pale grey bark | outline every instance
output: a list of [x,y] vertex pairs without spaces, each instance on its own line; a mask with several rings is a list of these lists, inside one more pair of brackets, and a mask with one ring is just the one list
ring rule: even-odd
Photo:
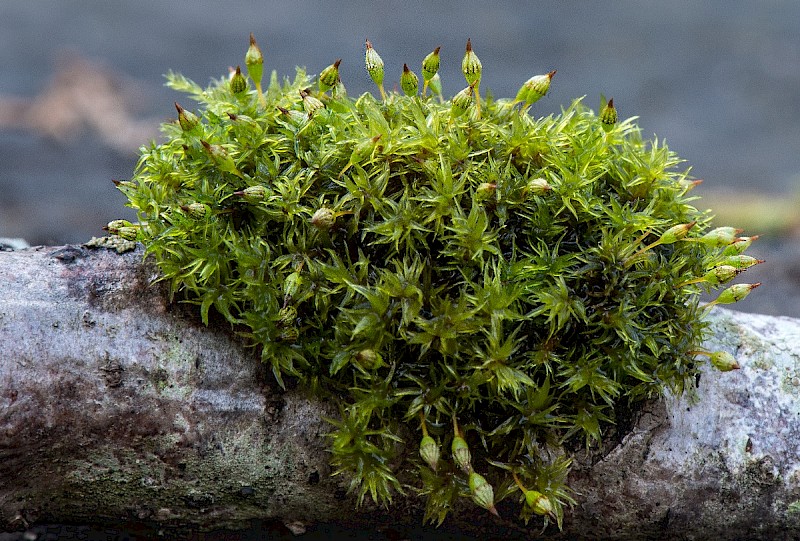
[[[252,519],[278,519],[298,530],[325,521],[375,528],[412,528],[421,522],[420,500],[411,493],[398,497],[390,511],[366,507],[355,510],[344,479],[331,477],[326,455],[327,407],[295,391],[279,392],[265,368],[225,322],[205,327],[196,320],[194,307],[170,305],[163,287],[153,284],[155,268],[142,262],[142,249],[126,254],[69,246],[0,252],[0,529],[17,529],[36,522],[146,521],[164,527],[211,529],[244,527]],[[697,391],[648,404],[624,439],[608,442],[604,456],[581,457],[570,479],[579,503],[567,515],[564,534],[548,528],[549,537],[571,539],[789,539],[800,534],[800,320],[750,315],[715,308],[707,349],[732,351],[743,368],[733,373],[703,372]],[[516,518],[516,502],[501,502],[499,520],[469,504],[456,510],[438,531],[528,539],[540,530],[533,522],[526,528]]]

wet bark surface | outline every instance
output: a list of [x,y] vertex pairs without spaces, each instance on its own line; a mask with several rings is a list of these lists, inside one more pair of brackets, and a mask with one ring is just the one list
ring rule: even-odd
[[[224,322],[198,323],[195,306],[172,303],[153,266],[143,262],[141,249],[123,255],[76,245],[0,252],[0,531],[21,531],[48,523],[103,524],[170,538],[191,537],[193,532],[250,528],[309,534],[345,527],[401,538],[461,537],[523,539],[539,533],[542,525],[517,521],[518,503],[513,498],[499,503],[500,520],[465,502],[438,529],[422,527],[422,501],[411,492],[396,498],[391,510],[356,506],[346,493],[347,479],[331,476],[326,448],[328,406],[296,390],[280,391],[254,351]],[[570,479],[579,504],[566,514],[563,534],[551,526],[543,535],[556,539],[788,539],[800,535],[800,320],[713,310],[707,349],[734,352],[742,368],[732,373],[703,372],[696,390],[650,403],[630,419],[630,430],[608,441],[603,453],[578,457]]]

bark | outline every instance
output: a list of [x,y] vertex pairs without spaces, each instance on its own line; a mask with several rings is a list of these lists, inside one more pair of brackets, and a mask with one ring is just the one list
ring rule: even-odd
[[[346,493],[347,479],[331,476],[326,449],[328,407],[296,390],[280,391],[254,353],[225,323],[199,324],[193,306],[170,304],[153,266],[142,261],[142,249],[124,255],[68,245],[0,253],[0,529],[12,530],[43,522],[138,523],[175,532],[246,527],[254,520],[280,520],[298,532],[311,525],[327,523],[428,534],[435,529],[420,529],[423,501],[412,493],[397,497],[389,511],[355,504]],[[790,539],[800,535],[800,320],[743,314],[716,308],[710,316],[713,331],[706,348],[734,352],[742,368],[734,373],[703,372],[696,391],[650,403],[632,419],[630,432],[608,443],[602,454],[579,457],[570,479],[579,504],[566,514],[563,534],[551,526],[544,536],[566,539]],[[499,503],[500,520],[467,503],[455,510],[437,532],[508,539],[529,538],[540,533],[541,523],[526,526],[517,519],[517,501]]]

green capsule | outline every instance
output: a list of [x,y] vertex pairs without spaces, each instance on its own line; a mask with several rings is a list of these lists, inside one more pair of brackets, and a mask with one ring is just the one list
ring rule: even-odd
[[308,93],[306,90],[301,90],[300,93],[303,103],[303,107],[305,111],[309,119],[319,110],[324,108],[324,104],[317,98]]
[[422,62],[421,70],[423,78],[423,95],[428,85],[429,85],[432,78],[437,75],[440,65],[440,54],[439,56],[440,47],[436,47],[436,49],[425,57]]
[[232,76],[230,82],[230,87],[232,92],[237,95],[244,93],[247,89],[247,82],[246,78],[242,74],[240,66],[237,66],[235,71]]
[[403,72],[400,79],[400,84],[403,91],[407,96],[413,96],[417,94],[418,90],[418,78],[416,74],[408,68],[407,64],[404,64],[403,68]]
[[475,199],[478,201],[484,201],[491,198],[495,195],[497,186],[495,183],[490,183],[484,182],[479,185],[476,189],[475,194]]
[[373,47],[370,41],[366,39],[365,64],[366,69],[374,83],[378,86],[382,99],[385,100],[386,96],[383,86],[384,74],[384,65],[383,61]]
[[728,255],[723,261],[722,264],[731,266],[738,270],[745,270],[753,266],[764,262],[765,261],[754,257],[743,254]]
[[339,66],[341,62],[341,59],[337,59],[333,64],[327,67],[320,73],[318,82],[320,93],[323,93],[330,89],[334,88],[340,81]]
[[479,85],[482,72],[482,66],[481,62],[473,50],[470,39],[468,39],[466,46],[465,54],[462,60],[462,71],[469,86]]
[[249,202],[255,202],[264,200],[267,196],[269,192],[265,186],[261,185],[255,185],[246,188],[243,190],[234,192],[234,195],[238,196],[245,200]]
[[618,114],[613,102],[613,97],[602,107],[600,114],[600,118],[601,124],[606,131],[610,130],[617,122],[618,118]]
[[437,471],[438,463],[440,456],[440,450],[439,446],[431,436],[425,435],[421,441],[419,451],[421,457],[435,473]]
[[526,504],[537,514],[543,516],[554,516],[554,508],[550,499],[539,491],[533,490],[526,490],[524,492]]
[[743,253],[751,245],[753,241],[757,240],[760,237],[757,235],[747,237],[740,237],[736,239],[731,243],[725,247],[723,251],[723,255],[738,255]]
[[550,87],[552,78],[556,73],[556,69],[546,74],[534,76],[525,82],[519,90],[513,103],[524,103],[523,107],[528,107],[546,95]]
[[191,132],[200,124],[200,120],[193,112],[183,109],[176,101],[174,104],[177,111],[179,124],[182,130],[187,133]]
[[196,220],[200,220],[205,218],[211,214],[211,210],[209,206],[205,204],[197,202],[194,202],[187,205],[181,206],[181,209],[185,211],[191,217]]
[[684,238],[688,234],[689,230],[696,225],[697,221],[691,221],[693,222],[673,226],[663,233],[657,242],[660,245],[673,243]]
[[248,71],[248,74],[254,82],[256,86],[260,88],[260,86],[263,74],[263,56],[260,49],[257,44],[255,39],[253,33],[250,33],[250,44],[245,56],[245,64]]
[[715,267],[709,271],[704,275],[703,280],[708,284],[714,286],[726,283],[736,277],[741,271],[730,265],[721,265],[716,267]]
[[331,229],[334,226],[336,218],[334,211],[330,208],[322,207],[313,214],[310,221],[312,225],[318,229],[326,231]]
[[731,227],[719,227],[710,231],[699,238],[700,241],[710,246],[716,247],[727,246],[736,240],[739,233],[740,233],[744,230]]
[[709,304],[731,304],[742,300],[746,298],[752,290],[760,286],[762,284],[761,283],[747,284],[736,284],[722,291],[718,297]]
[[451,450],[454,461],[459,468],[466,473],[472,471],[471,460],[471,455],[466,442],[462,437],[456,434],[453,439],[451,446]]
[[710,362],[717,370],[724,372],[735,370],[740,368],[740,366],[733,355],[731,353],[724,351],[717,351],[709,355]]
[[469,486],[473,501],[478,505],[488,510],[496,516],[500,517],[494,505],[494,494],[492,486],[488,483],[484,477],[474,471],[470,471],[468,481]]
[[480,84],[482,71],[482,64],[473,50],[470,39],[467,40],[465,55],[462,60],[462,71],[467,82],[473,90],[475,107],[475,118],[479,119],[481,116]]
[[474,86],[468,86],[456,94],[452,99],[451,113],[453,117],[460,117],[469,109],[474,102]]
[[277,324],[282,327],[289,327],[294,325],[297,319],[298,314],[297,309],[293,306],[289,305],[281,308],[278,313],[278,317]]
[[367,348],[360,351],[356,354],[356,359],[363,369],[372,370],[385,366],[383,359],[381,354],[373,349]]
[[526,185],[526,195],[542,195],[553,189],[552,187],[544,178],[535,178],[528,181]]

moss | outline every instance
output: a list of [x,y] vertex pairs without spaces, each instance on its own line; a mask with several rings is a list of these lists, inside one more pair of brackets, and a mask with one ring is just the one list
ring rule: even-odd
[[159,393],[163,392],[167,387],[169,383],[168,372],[164,369],[159,367],[150,374],[151,378],[151,382],[156,389],[157,389]]
[[135,250],[137,243],[134,241],[125,239],[116,235],[101,237],[92,237],[85,245],[86,247],[93,248],[104,248],[114,250],[120,254]]
[[[407,66],[402,95],[384,90],[384,63],[371,43],[366,44],[365,65],[381,96],[348,97],[336,61],[317,82],[300,68],[293,79],[261,81],[262,58],[253,39],[246,59],[253,85],[240,72],[204,87],[171,72],[167,83],[201,104],[195,113],[177,104],[178,120],[162,126],[167,141],[144,148],[133,180],[117,183],[139,215],[138,225],[113,221],[108,230],[142,241],[176,296],[197,305],[206,324],[213,310],[244,331],[282,386],[299,386],[339,407],[339,416],[331,420],[330,449],[335,473],[349,474],[356,496],[388,505],[396,491],[416,490],[427,499],[426,520],[442,523],[457,498],[468,497],[491,512],[504,497],[519,501],[522,518],[561,522],[565,506],[574,501],[565,483],[570,457],[552,449],[596,446],[618,412],[669,389],[679,393],[690,384],[702,359],[720,357],[699,348],[706,325],[701,316],[713,305],[738,301],[759,284],[738,284],[723,290],[706,308],[699,304],[699,293],[716,289],[758,260],[739,257],[754,239],[731,227],[709,228],[710,216],[695,209],[690,191],[697,183],[663,142],[643,140],[633,118],[620,121],[614,100],[602,100],[598,115],[578,99],[554,116],[536,117],[528,112],[549,91],[555,70],[525,82],[514,100],[480,96],[482,64],[469,41],[462,65],[467,85],[449,101],[426,93],[440,90],[438,50],[424,60],[422,96]],[[421,457],[402,452],[410,437],[424,444]],[[411,477],[417,484],[403,486],[399,480]]]

